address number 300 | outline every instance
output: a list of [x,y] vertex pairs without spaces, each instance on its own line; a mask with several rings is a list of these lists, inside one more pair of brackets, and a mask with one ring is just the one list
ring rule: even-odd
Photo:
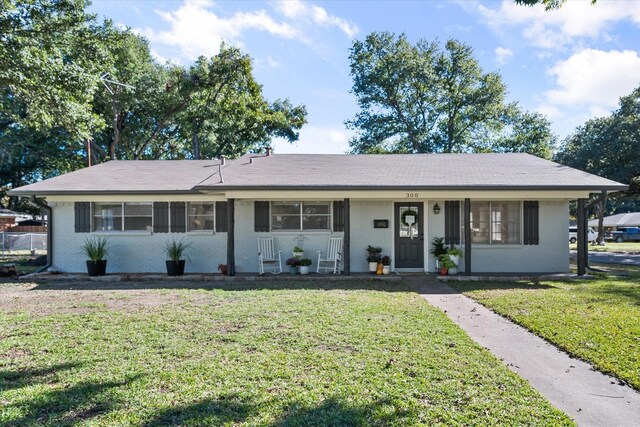
[[419,194],[417,193],[406,193],[406,198],[419,198]]

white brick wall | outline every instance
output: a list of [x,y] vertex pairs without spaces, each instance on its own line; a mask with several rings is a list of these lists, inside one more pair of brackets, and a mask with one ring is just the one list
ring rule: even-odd
[[[568,243],[568,201],[540,201],[540,245],[531,246],[473,247],[472,268],[474,272],[567,272],[569,264]],[[172,237],[189,239],[192,246],[186,266],[186,273],[215,273],[218,265],[226,262],[227,233],[194,234],[190,233],[165,233],[138,235],[127,233],[114,233],[109,235],[110,249],[107,271],[111,273],[118,272],[165,272],[165,257],[162,251],[162,244]],[[351,200],[351,271],[356,272],[368,271],[365,250],[368,244],[383,247],[383,254],[387,254],[394,258],[393,247],[394,218],[392,201],[365,201]],[[235,255],[237,272],[258,272],[257,244],[258,236],[274,236],[276,250],[282,250],[283,264],[290,257],[300,232],[258,233],[254,231],[254,209],[252,200],[236,201]],[[66,272],[86,272],[85,257],[82,251],[82,243],[93,233],[74,233],[74,202],[50,202],[53,209],[53,269]],[[444,237],[444,200],[437,200],[442,212],[438,215],[432,214],[435,200],[424,201],[428,215],[425,227],[428,231],[425,240],[425,270],[432,271],[435,264],[429,252],[432,237]],[[305,232],[303,244],[305,256],[313,260],[312,271],[316,268],[317,251],[326,251],[329,236],[343,236],[343,233],[325,232]],[[373,219],[389,219],[389,229],[373,229]]]

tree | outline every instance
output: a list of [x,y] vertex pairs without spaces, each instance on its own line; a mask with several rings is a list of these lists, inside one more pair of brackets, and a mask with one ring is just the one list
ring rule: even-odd
[[623,212],[640,209],[640,86],[630,94],[619,99],[619,107],[610,116],[588,120],[584,125],[577,128],[575,132],[566,139],[556,156],[558,162],[623,183],[629,184],[629,190],[625,192],[613,193],[599,209],[600,219],[607,213]]
[[26,105],[28,114],[12,117],[32,128],[43,131],[60,125],[73,135],[88,136],[93,129],[101,127],[102,123],[91,111],[92,97],[99,83],[100,69],[104,56],[94,30],[95,18],[85,12],[87,0],[3,0],[0,15],[0,89],[19,99]]
[[[543,4],[547,11],[561,8],[562,6],[567,0],[514,0],[516,4],[529,6],[533,6],[537,4]],[[596,4],[597,0],[589,0],[592,5]]]
[[498,152],[523,152],[547,159],[551,159],[553,154],[553,149],[557,142],[557,138],[550,128],[551,124],[547,118],[541,114],[536,112],[527,112],[520,110],[517,106],[512,105],[505,117],[505,122],[506,126],[504,131],[495,141],[491,151]]
[[[346,122],[347,127],[357,130],[357,135],[349,142],[353,152],[393,152],[416,153],[449,152],[524,151],[542,152],[548,157],[547,148],[536,145],[544,140],[552,141],[549,123],[542,116],[522,112],[515,104],[505,105],[506,87],[498,73],[484,73],[474,56],[472,48],[455,40],[449,40],[442,46],[437,42],[418,41],[415,46],[410,44],[404,34],[399,36],[387,32],[370,34],[364,41],[355,41],[350,51],[351,73],[354,82],[352,91],[356,96],[361,110],[354,119]],[[505,129],[512,133],[505,135]]]

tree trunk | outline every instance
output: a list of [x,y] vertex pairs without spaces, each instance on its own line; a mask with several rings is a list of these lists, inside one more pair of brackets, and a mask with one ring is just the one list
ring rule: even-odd
[[192,137],[193,153],[193,159],[198,160],[200,159],[200,145],[197,133],[197,131],[194,131],[193,138]]

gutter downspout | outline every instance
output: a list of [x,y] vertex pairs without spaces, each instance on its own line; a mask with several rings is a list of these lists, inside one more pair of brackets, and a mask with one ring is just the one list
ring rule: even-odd
[[40,273],[46,270],[52,266],[53,256],[53,238],[52,215],[52,209],[49,205],[42,207],[47,213],[47,263],[42,267],[33,273]]

